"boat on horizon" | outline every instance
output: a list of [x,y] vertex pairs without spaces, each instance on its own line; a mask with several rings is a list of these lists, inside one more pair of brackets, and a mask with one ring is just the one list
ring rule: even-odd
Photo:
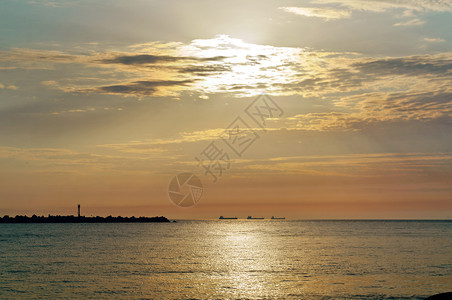
[[248,216],[247,219],[264,219],[264,217],[256,217]]
[[276,217],[272,216],[271,219],[274,220],[283,220],[286,218],[284,217]]
[[219,218],[220,220],[229,219],[234,219],[234,220],[239,218],[235,217],[226,217],[220,216]]

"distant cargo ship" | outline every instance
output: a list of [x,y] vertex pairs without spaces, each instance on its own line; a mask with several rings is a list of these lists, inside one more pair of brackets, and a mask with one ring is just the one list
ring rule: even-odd
[[262,217],[256,217],[248,216],[247,219],[265,219]]
[[227,219],[234,219],[234,220],[238,218],[236,217],[225,217],[221,216],[218,218],[222,220]]
[[271,219],[278,220],[283,220],[286,218],[284,217],[276,217],[272,216]]

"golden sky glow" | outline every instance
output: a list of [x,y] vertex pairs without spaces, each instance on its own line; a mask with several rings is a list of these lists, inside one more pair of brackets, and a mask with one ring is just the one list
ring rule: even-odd
[[[216,2],[131,1],[127,5],[105,1],[8,1],[1,4],[5,17],[0,22],[0,125],[0,214],[71,213],[79,202],[87,214],[160,215],[183,218],[216,218],[220,215],[283,215],[296,218],[451,218],[452,92],[452,63],[450,17],[452,5],[449,1],[376,1],[326,0],[275,3],[270,1]],[[253,125],[260,138],[240,157],[231,155],[231,166],[215,184],[203,172],[194,158],[213,141],[221,142],[220,136],[237,116],[246,116],[244,109],[261,93],[269,94],[283,110],[283,115],[267,119],[265,130]],[[168,200],[167,186],[170,179],[181,171],[198,173],[206,187],[203,199],[191,209],[179,209]]]

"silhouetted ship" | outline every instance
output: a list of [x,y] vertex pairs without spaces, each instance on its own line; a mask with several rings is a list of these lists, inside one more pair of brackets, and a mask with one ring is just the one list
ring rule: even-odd
[[271,219],[274,220],[283,220],[286,218],[284,217],[276,217],[272,216]]
[[32,217],[24,216],[9,217],[9,216],[0,217],[0,223],[149,223],[158,222],[162,223],[166,222],[170,222],[167,218],[162,216],[150,217],[120,217],[122,216],[114,217],[110,216],[106,217],[102,217],[98,216],[94,217],[74,216],[53,216],[49,215],[48,217],[40,216],[33,215]]
[[247,219],[265,219],[262,217],[256,217],[248,216]]
[[223,220],[230,219],[234,219],[234,220],[238,218],[236,217],[226,217],[220,216],[219,219]]

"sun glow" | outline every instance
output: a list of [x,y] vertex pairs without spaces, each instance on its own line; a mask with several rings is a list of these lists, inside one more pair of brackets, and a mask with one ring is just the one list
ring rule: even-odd
[[214,72],[200,81],[196,85],[207,93],[211,93],[229,90],[240,90],[240,95],[250,95],[259,94],[264,89],[271,91],[273,85],[289,83],[292,78],[293,70],[290,62],[294,60],[302,59],[304,54],[304,49],[298,48],[291,48],[277,47],[247,43],[242,40],[223,35],[213,39],[195,40],[189,45],[182,47],[180,50],[181,55],[188,55],[202,58],[221,57],[221,62],[210,62],[204,66],[208,65],[214,68],[222,66],[226,66],[228,72]]

